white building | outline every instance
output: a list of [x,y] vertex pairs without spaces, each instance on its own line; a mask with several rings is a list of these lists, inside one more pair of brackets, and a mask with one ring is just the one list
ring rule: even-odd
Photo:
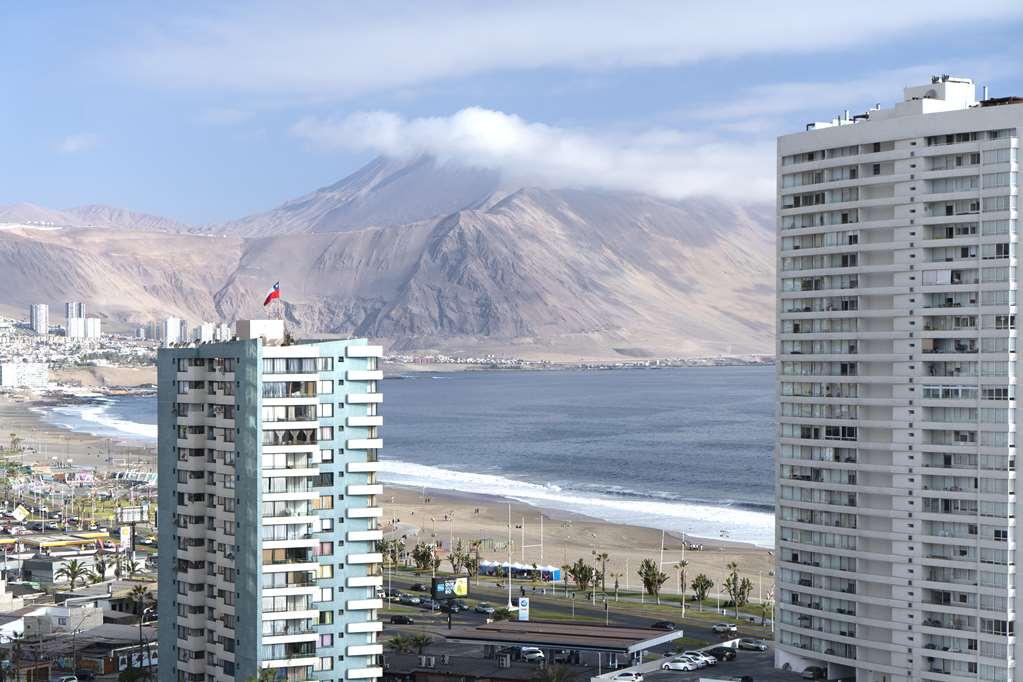
[[85,318],[85,304],[81,302],[65,302],[65,318],[68,320],[76,318]]
[[234,334],[230,326],[225,323],[221,323],[216,326],[214,334],[214,339],[217,341],[228,341],[233,338]]
[[30,306],[30,326],[35,333],[41,335],[45,335],[49,333],[49,311],[48,304],[34,304]]
[[98,339],[101,335],[101,319],[93,317],[86,318],[69,318],[67,321],[66,334],[68,339]]
[[1019,533],[1015,519],[1015,442],[1017,238],[1017,153],[1023,121],[1023,99],[976,100],[973,82],[942,76],[923,86],[907,88],[902,103],[850,118],[848,114],[778,139],[778,302],[777,591],[777,666],[826,666],[829,679],[853,675],[857,681],[962,680],[1014,680],[1021,650],[1014,631]]
[[186,340],[188,336],[182,336],[181,330],[183,321],[175,317],[169,317],[164,321],[162,334],[162,338],[164,345],[169,345]]
[[213,323],[205,322],[200,322],[192,331],[192,340],[202,343],[214,342],[215,338],[216,327]]
[[382,488],[376,481],[382,416],[378,415],[381,347],[354,340],[284,345],[283,321],[239,321],[236,341],[160,349],[158,358],[159,412],[159,479],[170,483],[159,488],[159,637],[161,682],[246,680],[269,668],[282,680],[364,680],[382,677],[378,589],[382,586],[379,519]]
[[46,387],[48,382],[48,363],[36,362],[5,362],[0,364],[0,388],[11,389],[27,388],[36,389],[42,389]]

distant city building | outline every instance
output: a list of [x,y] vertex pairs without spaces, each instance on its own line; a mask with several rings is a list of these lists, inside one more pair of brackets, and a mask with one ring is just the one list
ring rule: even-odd
[[65,305],[65,316],[67,320],[78,318],[85,318],[85,304],[81,302],[67,302]]
[[215,330],[214,337],[216,341],[230,341],[233,337],[233,330],[227,323],[219,323]]
[[190,338],[190,329],[188,321],[181,318],[178,338],[180,342],[187,342]]
[[30,326],[35,333],[41,335],[45,335],[49,333],[49,309],[48,304],[34,304],[30,306]]
[[280,680],[364,680],[382,677],[379,610],[382,581],[379,550],[382,487],[375,480],[381,443],[378,434],[381,372],[376,367],[382,348],[354,340],[285,345],[282,321],[239,321],[236,341],[161,349],[158,356],[159,420],[159,492],[159,682],[255,679],[261,670],[270,668]]
[[0,388],[17,389],[21,388],[42,389],[48,385],[48,364],[39,362],[5,362],[0,364]]
[[146,327],[137,327],[135,334],[136,339],[143,340],[147,339],[147,331]]
[[192,340],[202,343],[209,343],[215,341],[216,326],[212,323],[202,322],[192,330]]
[[1015,511],[1016,357],[1018,152],[1023,118],[1023,99],[977,100],[973,81],[939,75],[926,85],[905,88],[902,103],[807,126],[807,130],[778,138],[778,257],[776,511],[776,665],[803,672],[810,665],[823,667],[821,678],[876,682],[959,680],[1018,680],[1023,637],[1013,626],[1023,580],[1016,566],[1021,536]]
[[101,335],[101,319],[96,317],[81,318],[70,318],[67,320],[66,333],[68,339],[98,339]]
[[181,342],[181,341],[188,337],[182,337],[181,331],[183,322],[179,318],[169,317],[163,322],[163,330],[161,337],[165,345],[169,345]]

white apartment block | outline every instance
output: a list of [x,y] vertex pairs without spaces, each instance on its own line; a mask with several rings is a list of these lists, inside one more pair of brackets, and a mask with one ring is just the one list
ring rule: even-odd
[[182,335],[182,325],[186,323],[179,318],[173,317],[169,317],[164,320],[162,332],[162,339],[165,346],[181,342],[188,338]]
[[926,85],[908,88],[896,106],[814,125],[778,139],[778,370],[776,664],[800,671],[811,665],[827,667],[829,678],[854,677],[858,681],[1014,680],[1022,651],[1014,630],[1018,578],[1015,496],[1016,289],[1020,274],[1016,255],[1019,133],[1023,128],[1023,98],[977,99],[972,81],[940,75]]
[[215,682],[254,679],[265,670],[281,682],[366,680],[382,677],[379,610],[382,556],[378,551],[381,486],[376,481],[382,416],[378,415],[381,347],[354,340],[291,344],[284,340],[283,321],[238,321],[237,340],[160,349],[158,364],[159,400],[159,637],[161,682]]
[[30,326],[35,333],[41,335],[47,335],[49,332],[49,309],[48,304],[34,304],[30,306]]
[[66,332],[67,339],[98,339],[101,335],[101,319],[94,317],[87,318],[83,317],[73,317],[67,319]]
[[15,361],[0,363],[0,388],[11,389],[20,389],[24,388],[35,389],[45,389],[48,383],[48,364],[44,362],[27,362]]

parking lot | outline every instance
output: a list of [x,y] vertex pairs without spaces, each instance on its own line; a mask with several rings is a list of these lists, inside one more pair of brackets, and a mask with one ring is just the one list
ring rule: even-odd
[[714,666],[691,672],[655,670],[644,674],[645,682],[695,682],[702,678],[723,679],[725,680],[742,676],[749,676],[756,682],[795,682],[801,679],[798,673],[779,670],[773,667],[773,651],[769,648],[767,652],[739,651],[736,660],[721,662]]

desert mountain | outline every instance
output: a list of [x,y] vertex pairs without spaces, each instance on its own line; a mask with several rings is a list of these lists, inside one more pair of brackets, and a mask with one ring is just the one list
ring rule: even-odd
[[739,206],[711,198],[668,201],[644,195],[590,190],[503,186],[497,174],[449,166],[422,157],[406,163],[379,159],[338,183],[264,213],[228,223],[206,235],[147,231],[123,227],[108,208],[90,219],[92,229],[35,230],[20,228],[0,230],[0,265],[16,303],[63,300],[74,295],[117,320],[139,322],[174,314],[194,321],[262,315],[262,295],[272,282],[280,279],[288,323],[300,333],[369,336],[394,349],[487,352],[530,357],[591,358],[771,352],[773,330],[773,218],[770,206]]
[[107,229],[173,232],[184,232],[194,230],[190,226],[171,219],[104,205],[88,205],[61,210],[53,210],[27,203],[0,206],[0,227],[9,227],[15,225],[52,228],[59,227],[103,228]]

